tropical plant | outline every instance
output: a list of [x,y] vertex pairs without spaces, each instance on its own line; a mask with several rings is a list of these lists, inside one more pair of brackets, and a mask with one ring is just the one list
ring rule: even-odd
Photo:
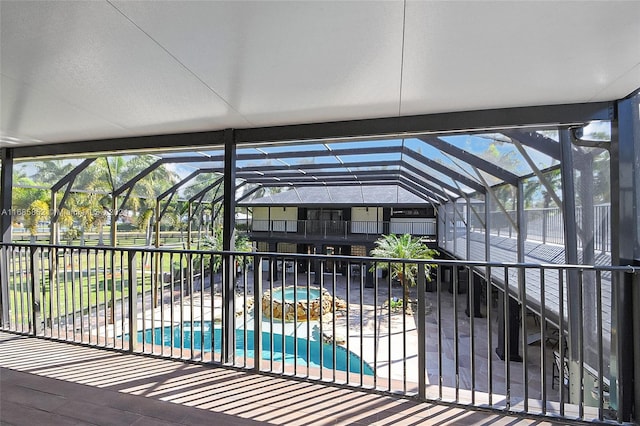
[[29,206],[27,212],[25,216],[25,226],[29,231],[31,235],[31,242],[35,242],[35,237],[38,231],[38,227],[40,223],[44,221],[49,220],[49,207],[48,203],[43,200],[34,200]]
[[38,222],[49,220],[49,207],[50,199],[49,192],[44,189],[38,189],[39,184],[19,171],[14,177],[14,186],[12,196],[12,206],[15,212],[12,221],[16,223],[24,223],[25,228],[29,229],[34,240],[37,229]]
[[[425,244],[421,242],[419,237],[413,237],[408,234],[400,235],[391,234],[387,235],[382,235],[375,243],[376,247],[370,252],[371,257],[384,258],[390,258],[408,260],[425,260],[432,259],[440,253],[433,249],[428,248]],[[409,286],[415,286],[418,274],[418,264],[410,262],[379,262],[375,266],[383,270],[390,270],[391,279],[397,279],[403,287],[404,291],[404,299],[408,300]],[[425,268],[426,279],[430,281],[430,270],[437,266],[432,264],[427,264]]]
[[[223,251],[223,226],[216,226],[214,230],[213,236],[205,235],[202,243],[205,250],[218,251]],[[236,237],[234,247],[234,251],[243,252],[251,252],[253,248],[250,240],[244,236]],[[212,256],[213,260],[213,269],[216,273],[220,268],[222,260],[222,256]],[[253,257],[249,256],[242,256],[237,259],[237,262],[244,265],[251,263]],[[206,269],[209,265],[205,265]],[[208,258],[204,260],[207,262]]]

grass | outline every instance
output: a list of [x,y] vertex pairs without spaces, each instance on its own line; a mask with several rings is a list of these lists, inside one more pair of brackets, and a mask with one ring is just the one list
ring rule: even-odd
[[[149,295],[155,282],[163,282],[164,280],[153,280],[157,272],[159,278],[168,273],[175,277],[180,276],[180,270],[188,266],[187,257],[176,253],[164,253],[157,255],[136,256],[134,265],[130,269],[129,260],[125,252],[106,252],[84,251],[80,253],[60,249],[57,258],[57,269],[52,255],[36,256],[35,270],[42,271],[42,276],[38,277],[41,316],[45,321],[71,315],[87,314],[91,311],[94,316],[96,309],[104,309],[105,302],[109,305],[115,301],[116,305],[125,301],[129,292],[129,271],[134,271],[137,295]],[[32,278],[29,272],[29,251],[23,251],[9,255],[10,270],[9,279],[9,288],[10,322],[17,328],[28,329],[30,321],[30,309],[32,302]]]

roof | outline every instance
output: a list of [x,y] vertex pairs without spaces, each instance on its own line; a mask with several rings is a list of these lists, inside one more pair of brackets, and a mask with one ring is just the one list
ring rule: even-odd
[[342,206],[424,206],[428,204],[424,199],[396,185],[380,185],[362,186],[309,186],[289,189],[282,192],[270,194],[244,202],[239,202],[238,206],[319,206],[331,206],[335,207]]
[[353,2],[253,2],[221,1],[177,2],[135,2],[117,1],[0,1],[1,147],[217,130],[257,128],[284,125],[544,105],[608,101],[622,98],[640,87],[640,25],[640,1],[505,2],[365,1]]

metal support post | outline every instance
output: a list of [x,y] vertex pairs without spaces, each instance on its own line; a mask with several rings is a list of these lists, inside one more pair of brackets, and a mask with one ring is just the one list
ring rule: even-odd
[[110,232],[111,246],[116,248],[117,242],[117,221],[119,217],[119,211],[118,204],[116,196],[112,196],[111,215],[111,223]]
[[[612,122],[611,159],[611,205],[612,265],[640,265],[640,219],[637,212],[640,207],[640,172],[638,166],[640,160],[640,92],[617,103],[617,122]],[[611,341],[611,392],[610,399],[612,407],[618,410],[618,421],[631,421],[632,415],[637,422],[640,418],[640,313],[640,278],[637,273],[633,274],[612,274],[612,318]]]
[[[0,173],[0,227],[1,241],[4,243],[11,243],[12,237],[12,199],[13,177],[13,153],[11,149],[4,148],[0,151],[2,166]],[[7,327],[9,323],[9,297],[8,274],[7,251],[10,249],[5,247],[0,258],[0,294],[1,324],[3,327]]]
[[[235,210],[236,166],[236,145],[234,129],[225,129],[224,133],[225,159],[224,170],[223,219],[223,251],[235,251]],[[223,258],[226,266],[223,276],[223,317],[224,329],[222,358],[222,362],[232,364],[235,356],[235,277],[234,256],[224,254]]]
[[187,232],[187,240],[186,249],[189,250],[191,249],[192,233],[192,228],[193,208],[193,204],[190,200],[188,203],[188,211]]
[[51,201],[52,219],[50,225],[50,242],[53,246],[59,244],[60,233],[59,232],[59,223],[58,218],[59,212],[57,204],[57,191],[51,190]]
[[[582,312],[582,292],[580,286],[578,272],[574,270],[567,270],[567,290],[566,294],[568,315],[568,336],[569,382],[569,402],[577,403],[581,396],[581,384],[579,380],[582,367],[579,363],[582,332],[580,328]],[[561,159],[561,173],[563,197],[563,214],[566,260],[567,264],[578,264],[577,233],[577,227],[575,218],[576,204],[572,147],[572,137],[569,129],[560,129]],[[560,329],[560,338],[564,332]]]

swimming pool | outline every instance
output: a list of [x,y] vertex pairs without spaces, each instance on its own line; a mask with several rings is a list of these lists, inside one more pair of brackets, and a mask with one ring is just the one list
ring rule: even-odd
[[[296,358],[299,366],[321,367],[320,354],[322,350],[322,365],[326,368],[333,369],[333,345],[325,344],[315,340],[309,340],[307,349],[307,338],[297,338],[297,359],[295,352],[294,336],[284,336],[284,350],[282,334],[273,333],[273,351],[271,351],[271,332],[262,331],[262,359],[293,364]],[[191,335],[193,330],[193,348],[199,351],[204,341],[204,351],[221,351],[221,328],[213,326],[210,321],[203,321],[204,328],[199,321],[193,321],[193,329],[191,331],[192,322],[184,322],[182,328],[178,325],[173,327],[169,326],[164,326],[164,346],[191,348]],[[360,373],[361,362],[363,366],[363,374],[373,376],[375,371],[356,354],[348,351],[343,347],[336,345],[336,370]],[[242,358],[246,355],[249,359],[254,357],[254,330],[246,330],[248,339],[244,340],[244,330],[236,329],[236,357]],[[162,340],[162,327],[138,332],[138,342],[152,343],[152,336],[155,344],[159,344]]]

